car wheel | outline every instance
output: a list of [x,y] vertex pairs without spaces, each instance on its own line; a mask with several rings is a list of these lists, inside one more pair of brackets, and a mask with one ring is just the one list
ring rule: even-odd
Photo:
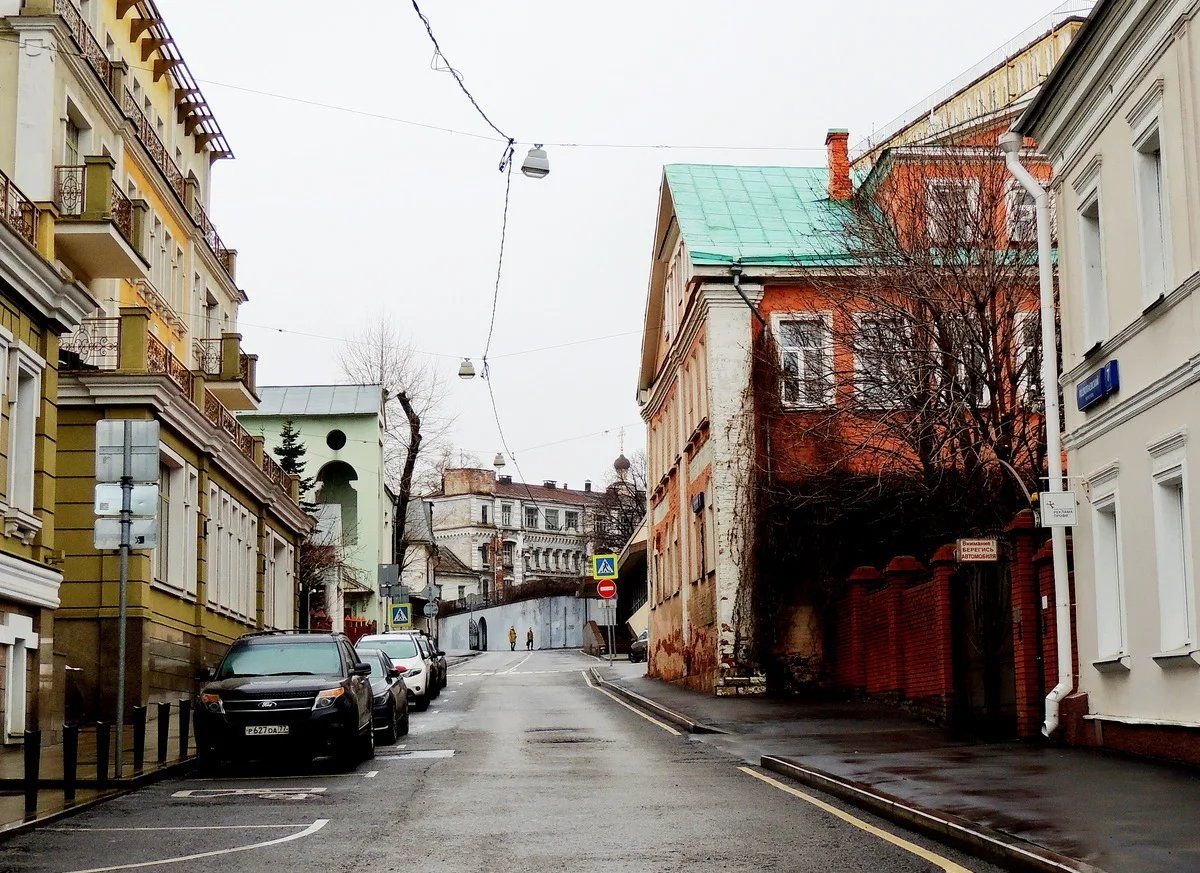
[[414,709],[418,712],[424,712],[429,708],[430,702],[430,697],[427,689],[425,693],[415,698],[414,703]]
[[403,716],[399,724],[398,735],[401,736],[407,736],[409,732],[410,720],[408,710],[406,705]]
[[430,690],[431,691],[430,698],[435,699],[440,696],[441,691],[441,687],[440,682],[431,683]]
[[397,740],[399,735],[398,730],[398,717],[394,706],[389,709],[387,725],[382,734],[380,740],[381,744],[386,745],[394,744]]
[[360,759],[365,761],[375,758],[375,731],[374,733],[373,723],[369,725],[365,735],[361,737],[359,741]]

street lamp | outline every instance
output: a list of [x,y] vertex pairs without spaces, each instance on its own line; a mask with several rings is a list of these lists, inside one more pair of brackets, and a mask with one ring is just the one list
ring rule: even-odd
[[469,358],[463,358],[458,371],[459,377],[465,380],[469,380],[475,376],[476,372],[472,362]]
[[550,171],[548,156],[541,144],[536,144],[528,153],[521,167],[522,173],[528,177],[539,179],[546,177]]

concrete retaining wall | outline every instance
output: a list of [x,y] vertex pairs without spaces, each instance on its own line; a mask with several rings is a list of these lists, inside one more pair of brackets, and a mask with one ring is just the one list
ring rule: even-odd
[[518,633],[517,650],[525,648],[526,632],[533,627],[535,648],[580,648],[583,642],[583,628],[589,618],[595,618],[599,609],[587,599],[564,596],[556,596],[491,607],[438,619],[439,643],[444,650],[467,650],[469,646],[469,621],[486,622],[487,651],[508,650],[507,632],[510,626],[515,626]]

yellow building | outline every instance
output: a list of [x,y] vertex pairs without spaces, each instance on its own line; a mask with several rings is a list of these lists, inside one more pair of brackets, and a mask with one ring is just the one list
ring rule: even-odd
[[52,649],[70,669],[57,693],[65,696],[67,716],[111,717],[114,698],[118,558],[93,548],[94,424],[102,418],[158,419],[161,431],[160,542],[154,552],[134,553],[129,593],[128,702],[133,705],[190,694],[195,667],[218,656],[228,642],[248,630],[294,626],[296,545],[311,523],[298,504],[296,487],[233,415],[256,407],[256,357],[243,352],[236,317],[247,296],[236,285],[236,252],[225,245],[208,215],[211,166],[233,154],[152,0],[0,0],[0,80],[15,85],[0,90],[0,167],[40,209],[40,235],[53,263],[91,292],[93,310],[81,324],[67,324],[61,341],[40,354],[59,363],[57,387],[45,406],[57,416],[57,459],[50,469],[43,513],[56,527],[63,578]]

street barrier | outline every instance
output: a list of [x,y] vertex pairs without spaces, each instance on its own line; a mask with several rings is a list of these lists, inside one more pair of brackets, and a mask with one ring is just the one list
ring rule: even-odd
[[64,804],[68,806],[73,804],[76,798],[78,775],[77,771],[78,760],[79,727],[75,725],[65,725],[63,731],[63,778]]
[[40,730],[27,730],[24,735],[24,811],[26,819],[35,818],[38,805],[38,795],[40,780],[41,740]]

